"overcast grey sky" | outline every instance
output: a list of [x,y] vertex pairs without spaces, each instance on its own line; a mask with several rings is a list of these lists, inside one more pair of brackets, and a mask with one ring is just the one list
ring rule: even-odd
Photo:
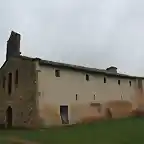
[[6,42],[9,36],[11,30],[18,32],[22,35],[21,46],[21,51],[23,55],[35,57],[40,57],[49,60],[59,61],[74,64],[100,68],[105,68],[112,65],[117,66],[120,72],[128,73],[132,75],[139,75],[144,76],[144,0],[1,0],[0,3],[0,65],[2,65],[5,59]]

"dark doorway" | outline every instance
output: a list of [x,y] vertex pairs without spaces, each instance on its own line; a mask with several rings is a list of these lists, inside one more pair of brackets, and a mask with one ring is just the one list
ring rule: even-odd
[[6,119],[7,127],[10,128],[12,127],[12,108],[10,106],[7,108],[6,115]]
[[68,113],[68,106],[66,105],[62,105],[64,106],[60,106],[60,117],[61,115],[62,124],[69,124]]
[[112,114],[110,108],[107,108],[106,111],[106,117],[108,118],[112,118]]

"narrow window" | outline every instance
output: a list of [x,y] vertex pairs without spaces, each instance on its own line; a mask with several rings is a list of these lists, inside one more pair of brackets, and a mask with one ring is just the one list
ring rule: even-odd
[[78,95],[76,93],[76,100],[78,100]]
[[121,95],[121,100],[123,100],[123,95]]
[[5,86],[6,78],[4,75],[3,80],[3,87],[5,90]]
[[60,77],[60,70],[55,70],[55,75],[56,77]]
[[18,70],[16,70],[15,75],[15,84],[17,87],[18,83]]
[[142,80],[140,79],[138,79],[138,88],[141,89],[142,87]]
[[86,80],[89,81],[89,76],[90,75],[86,74]]
[[104,83],[106,83],[106,77],[104,77]]
[[96,97],[94,94],[94,99],[95,101],[95,97]]
[[120,85],[120,80],[118,80],[118,84]]
[[29,117],[32,113],[32,108],[30,108],[28,116],[29,114]]
[[10,95],[12,91],[12,73],[9,73],[8,76],[8,94]]
[[22,100],[22,96],[20,96],[20,100]]
[[131,81],[129,81],[129,85],[131,86]]

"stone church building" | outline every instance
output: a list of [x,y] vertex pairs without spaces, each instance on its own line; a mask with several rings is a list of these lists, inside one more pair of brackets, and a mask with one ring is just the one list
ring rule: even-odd
[[13,126],[20,127],[34,126],[45,127],[53,125],[73,124],[81,121],[86,118],[91,117],[112,117],[114,118],[126,116],[135,108],[143,106],[144,102],[143,90],[144,86],[144,78],[140,77],[132,76],[121,74],[117,72],[117,68],[112,66],[106,69],[102,69],[90,68],[79,66],[55,62],[51,61],[43,60],[39,58],[34,58],[23,56],[20,52],[20,42],[21,36],[17,33],[12,31],[9,39],[7,42],[7,48],[6,59],[4,63],[0,69],[0,124],[4,123],[9,127]]

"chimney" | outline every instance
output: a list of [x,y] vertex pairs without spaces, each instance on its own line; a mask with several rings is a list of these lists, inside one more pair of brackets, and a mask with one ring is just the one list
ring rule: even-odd
[[20,34],[16,33],[17,32],[12,31],[9,38],[7,42],[7,46],[6,59],[7,61],[10,57],[19,56],[21,54],[20,51],[20,41],[21,37]]
[[113,66],[110,67],[106,69],[108,72],[117,73],[117,68]]

